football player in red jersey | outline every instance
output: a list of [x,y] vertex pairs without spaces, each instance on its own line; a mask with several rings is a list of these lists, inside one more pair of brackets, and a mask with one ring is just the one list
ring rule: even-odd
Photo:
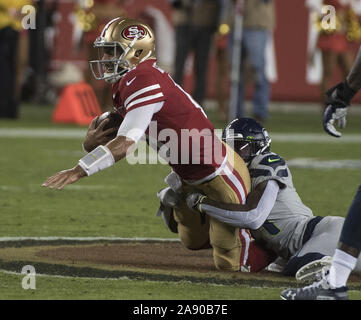
[[[125,157],[129,149],[137,143],[145,133],[149,144],[160,152],[165,145],[168,152],[163,153],[172,169],[174,175],[181,183],[180,192],[186,193],[196,189],[201,190],[212,199],[230,203],[244,203],[250,188],[250,178],[248,170],[243,160],[216,137],[213,126],[200,106],[165,72],[157,66],[155,55],[155,36],[149,26],[137,20],[117,18],[110,21],[104,28],[101,34],[93,44],[99,49],[100,59],[89,62],[95,78],[112,83],[114,109],[124,118],[115,137],[104,145],[94,146],[88,136],[84,144],[85,150],[89,152],[74,168],[61,171],[46,180],[42,186],[61,189],[67,185],[106,168]],[[174,210],[174,217],[178,225],[179,238],[186,247],[194,250],[212,247],[215,265],[220,270],[237,271],[248,262],[252,261],[251,271],[256,271],[266,266],[273,258],[253,243],[247,230],[235,228],[210,217],[201,219],[185,206]]]

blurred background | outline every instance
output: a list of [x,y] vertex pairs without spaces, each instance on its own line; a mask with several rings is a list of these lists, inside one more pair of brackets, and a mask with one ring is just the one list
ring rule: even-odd
[[[268,122],[271,110],[283,110],[309,108],[322,114],[324,92],[343,79],[349,71],[361,42],[361,1],[357,0],[190,0],[0,0],[0,50],[1,90],[0,118],[18,119],[27,106],[39,106],[50,112],[54,110],[66,88],[70,85],[85,82],[92,88],[101,112],[110,109],[112,105],[109,85],[102,81],[93,80],[88,61],[96,58],[92,44],[107,21],[118,16],[139,18],[151,25],[155,32],[158,63],[165,70],[206,109],[214,113],[216,122],[222,124],[237,116],[251,116],[264,123]],[[20,23],[28,12],[24,8],[28,3],[36,8],[36,28],[24,29]],[[322,19],[332,12],[321,10],[324,5],[332,5],[336,11],[335,29],[329,30],[322,26]],[[361,102],[359,93],[353,101],[354,106]]]

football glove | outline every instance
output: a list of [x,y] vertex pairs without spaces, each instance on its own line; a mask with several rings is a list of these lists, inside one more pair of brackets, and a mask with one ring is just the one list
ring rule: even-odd
[[346,127],[346,122],[347,108],[349,105],[351,100],[357,92],[350,87],[345,80],[344,82],[340,83],[326,92],[326,107],[325,111],[323,115],[323,127],[326,132],[331,135],[335,137],[341,137],[342,134],[335,128],[335,121],[337,121],[338,128],[342,129]]
[[329,134],[335,137],[341,137],[342,135],[335,127],[335,121],[337,121],[338,125],[339,128],[342,129],[346,127],[346,120],[347,108],[336,108],[332,105],[329,105],[326,109],[323,115],[323,126],[325,131]]
[[201,205],[203,200],[206,198],[208,198],[204,195],[199,193],[192,193],[187,195],[186,200],[187,206],[191,209],[196,211],[200,213],[202,213]]
[[178,205],[181,199],[180,195],[175,192],[169,187],[165,188],[164,188],[159,191],[158,190],[157,196],[160,201],[161,205],[165,206],[166,207],[176,208]]

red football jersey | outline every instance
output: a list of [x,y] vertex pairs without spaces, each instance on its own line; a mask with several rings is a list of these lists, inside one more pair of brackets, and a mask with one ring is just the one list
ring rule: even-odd
[[155,59],[150,59],[141,63],[131,70],[117,83],[113,84],[113,100],[114,106],[124,117],[130,111],[136,108],[140,108],[158,102],[164,102],[163,107],[153,115],[152,121],[146,132],[148,143],[159,150],[163,146],[168,147],[167,160],[175,172],[182,178],[186,180],[200,180],[214,173],[221,165],[224,159],[226,152],[224,145],[214,134],[214,128],[201,107],[178,85],[172,79],[169,74],[157,67]]

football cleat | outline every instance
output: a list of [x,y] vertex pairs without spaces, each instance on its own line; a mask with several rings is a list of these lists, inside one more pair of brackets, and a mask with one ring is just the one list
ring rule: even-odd
[[347,295],[348,288],[345,286],[338,288],[331,288],[327,278],[329,272],[323,269],[322,274],[320,281],[314,283],[308,286],[301,288],[289,288],[281,292],[281,299],[286,300],[348,300],[348,293]]
[[329,269],[331,265],[332,261],[332,257],[328,256],[325,256],[320,259],[316,260],[315,260],[305,265],[298,270],[295,276],[297,281],[299,281],[305,283],[310,283],[321,280],[322,275],[322,270],[326,273]]

